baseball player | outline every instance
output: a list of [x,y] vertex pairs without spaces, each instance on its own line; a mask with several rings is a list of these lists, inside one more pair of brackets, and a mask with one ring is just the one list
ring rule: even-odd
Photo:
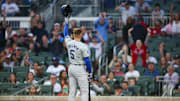
[[68,33],[68,25],[69,17],[65,17],[65,24],[64,31],[65,41],[68,52],[69,60],[70,64],[68,69],[69,79],[69,94],[68,101],[75,101],[75,96],[76,92],[77,84],[80,86],[81,92],[81,101],[88,101],[88,73],[87,75],[86,69],[87,69],[90,75],[90,77],[92,77],[91,68],[91,64],[89,56],[88,47],[88,46],[80,41],[82,37],[82,34],[80,28],[76,28],[73,30],[73,34],[74,40],[71,39]]

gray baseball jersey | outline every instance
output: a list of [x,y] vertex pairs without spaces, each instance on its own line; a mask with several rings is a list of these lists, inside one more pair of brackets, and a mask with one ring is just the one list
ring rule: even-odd
[[69,62],[72,64],[85,64],[85,62],[83,58],[85,57],[89,57],[89,49],[87,45],[79,41],[73,40],[69,37],[65,37],[66,46],[68,50]]

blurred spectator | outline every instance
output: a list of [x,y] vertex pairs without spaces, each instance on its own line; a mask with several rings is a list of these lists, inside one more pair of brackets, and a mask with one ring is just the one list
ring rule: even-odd
[[60,74],[59,79],[61,83],[61,85],[62,89],[65,85],[69,85],[68,84],[67,72],[63,70],[62,70]]
[[114,77],[114,73],[112,72],[110,72],[108,76],[107,82],[115,82],[116,80]]
[[27,39],[26,32],[24,28],[20,28],[19,31],[18,41],[18,45],[23,47],[24,45],[25,47],[25,42]]
[[6,19],[5,14],[2,14],[3,18],[3,22],[0,22],[0,51],[1,51],[5,48],[6,42],[5,34],[6,26]]
[[176,54],[178,55],[175,55],[174,60],[172,63],[173,63],[173,67],[176,68],[180,68],[180,55]]
[[58,82],[57,84],[57,78],[55,74],[51,74],[50,76],[50,80],[45,82],[44,85],[51,85],[53,87],[53,91],[54,93],[58,93],[62,91],[61,86]]
[[153,64],[158,64],[157,59],[153,56],[151,54],[150,49],[147,49],[146,52],[146,63],[150,62],[148,61],[153,61],[155,63]]
[[150,29],[148,29],[148,35],[147,35],[144,43],[139,39],[134,42],[133,41],[132,37],[131,32],[133,29],[132,27],[130,30],[129,28],[128,34],[130,42],[130,46],[132,54],[132,64],[134,64],[136,66],[141,66],[146,67],[146,57],[147,43],[149,39],[150,33]]
[[28,49],[29,47],[28,52],[30,53],[34,52],[35,48],[34,43],[30,43]]
[[108,34],[116,34],[116,27],[114,23],[113,24],[113,20],[112,16],[108,16],[109,25],[108,30]]
[[145,40],[147,35],[150,31],[147,27],[145,23],[143,22],[143,18],[138,18],[138,19],[134,25],[133,24],[132,29],[131,27],[128,31],[128,37],[130,32],[132,35],[132,37],[134,41],[139,40],[141,40],[143,43]]
[[25,83],[29,83],[35,85],[39,82],[37,81],[36,81],[34,76],[32,72],[28,72],[26,81],[23,82]]
[[3,63],[3,67],[9,68],[7,67],[13,68],[15,65],[14,61],[11,60],[11,54],[8,54],[5,59]]
[[164,42],[161,42],[159,45],[159,52],[161,57],[165,57],[166,51]]
[[[90,41],[89,43],[89,47],[90,49],[93,48],[95,49],[95,52],[96,64],[97,65],[99,57],[103,54],[102,53],[103,48],[102,50],[104,43],[104,41],[100,33],[98,32],[97,31],[95,35],[92,35],[91,43]],[[100,38],[100,42],[99,43],[98,38]]]
[[26,92],[29,93],[30,96],[34,96],[38,95],[39,90],[40,92],[40,87],[36,88],[36,87],[37,86],[34,85],[30,86],[30,89],[26,88],[25,89]]
[[165,39],[169,40],[171,38],[169,37],[170,35],[168,37],[166,29],[161,28],[161,32],[158,36],[157,38],[160,39]]
[[[132,92],[132,95],[136,95],[135,94],[134,90],[129,88],[128,86],[128,82],[126,81],[125,80],[122,84],[122,89],[123,91],[127,91]],[[123,93],[123,95],[124,95],[124,94]]]
[[1,9],[1,10],[6,12],[4,13],[8,16],[13,16],[18,15],[19,11],[19,9],[18,5],[11,0],[6,0],[6,3],[2,4]]
[[108,40],[108,30],[109,22],[107,18],[106,17],[106,13],[100,13],[100,17],[95,21],[95,27],[96,31],[98,31],[101,35],[102,36],[105,43],[105,47],[106,47],[106,43]]
[[43,19],[41,19],[41,15],[40,14],[36,14],[34,11],[30,11],[31,23],[31,28],[37,27],[39,22],[43,23],[42,24],[42,27],[45,28],[45,25],[44,16]]
[[155,23],[155,27],[151,29],[151,37],[153,38],[157,38],[158,35],[161,34],[161,27],[162,23],[161,20],[156,20]]
[[123,29],[123,40],[126,44],[130,43],[128,41],[128,30],[132,27],[134,23],[134,19],[131,17],[127,17],[127,24],[124,26],[123,27],[122,31]]
[[122,58],[123,62],[127,65],[131,63],[132,63],[132,58],[129,54],[128,56],[128,47],[125,43],[122,47],[122,51],[121,49],[118,54],[118,58]]
[[3,63],[6,57],[6,52],[4,51],[0,51],[0,72],[3,72],[4,68]]
[[136,13],[136,12],[134,7],[130,5],[130,2],[124,2],[126,3],[121,3],[120,6],[116,7],[115,9],[116,11],[120,11],[122,16],[122,20],[125,25],[128,24],[126,22],[128,17],[132,17],[137,14]]
[[16,50],[14,54],[13,52],[13,59],[16,63],[17,66],[20,66],[21,65],[23,60],[22,53],[22,49],[20,47],[16,47]]
[[9,31],[8,33],[9,35],[10,33],[10,38],[8,34],[8,37],[9,37],[7,42],[7,46],[11,47],[13,43],[14,44],[18,44],[18,36],[16,31],[14,31],[10,32],[12,29],[11,28],[13,27],[9,27]]
[[172,92],[174,88],[178,82],[179,81],[179,77],[178,73],[174,72],[174,68],[172,65],[168,67],[168,73],[165,74],[164,79],[164,83],[165,83],[163,87],[163,96],[168,95],[168,96],[172,96]]
[[89,37],[89,33],[91,32],[87,31],[85,26],[81,26],[81,31],[83,35],[82,40],[84,43],[88,44],[89,40],[90,41]]
[[49,43],[50,41],[51,50],[51,54],[52,52],[53,56],[63,56],[64,48],[64,38],[61,32],[60,31],[60,24],[59,23],[55,23],[54,26],[54,30],[52,32],[52,38],[50,38]]
[[124,76],[126,81],[129,79],[127,78],[133,78],[131,77],[136,78],[137,81],[140,75],[139,71],[135,70],[134,69],[134,65],[133,64],[129,64],[128,69],[130,70],[124,74],[126,75]]
[[168,64],[165,57],[161,57],[160,60],[161,73],[163,73],[160,75],[164,75],[168,72],[167,71]]
[[180,18],[178,13],[176,13],[174,19],[174,20],[172,24],[172,32],[177,35],[180,35]]
[[29,46],[31,43],[35,43],[35,41],[33,33],[29,33],[28,32],[27,37],[25,41],[25,47],[29,48]]
[[134,78],[130,78],[128,81],[128,85],[131,86],[136,86],[136,79]]
[[123,88],[119,85],[116,85],[114,86],[115,90],[115,96],[123,96],[122,89]]
[[126,68],[128,66],[123,62],[124,61],[116,56],[115,55],[109,64],[109,66],[108,67],[113,69],[116,63],[119,63],[122,68]]
[[41,79],[47,76],[46,73],[45,74],[43,69],[46,67],[40,66],[37,67],[36,77],[37,81],[39,79]]
[[35,75],[36,76],[39,66],[38,62],[34,62],[33,65],[33,69],[32,67],[29,71],[33,73],[33,75]]
[[111,90],[110,86],[107,84],[107,79],[106,75],[102,75],[99,80],[100,85],[99,86],[104,88],[104,95],[108,95]]
[[57,57],[53,57],[52,59],[53,65],[50,65],[46,71],[48,73],[55,74],[57,77],[62,74],[59,73],[62,73],[60,72],[64,70],[65,72],[65,67],[64,66],[59,64],[59,59]]
[[155,67],[154,62],[150,61],[148,64],[148,68],[144,73],[144,75],[148,76],[152,76],[156,77],[156,80],[160,79],[156,76],[160,76],[160,72],[155,69]]
[[158,3],[155,4],[155,8],[152,12],[152,16],[160,17],[164,16],[164,10],[162,9],[161,8],[160,4]]
[[[73,33],[73,29],[76,28],[77,28],[77,22],[75,20],[71,20],[70,25],[69,34],[71,35]],[[63,27],[63,29],[64,29],[64,28]],[[63,31],[62,30],[62,32],[63,32]]]
[[173,35],[174,34],[172,30],[172,28],[173,18],[171,17],[169,17],[169,23],[162,28],[163,29],[165,30],[168,35]]
[[45,29],[44,27],[43,29],[43,22],[40,21],[36,24],[38,25],[31,28],[31,32],[35,35],[36,39],[36,42],[40,44],[41,41],[43,36],[44,36],[44,35],[48,37],[48,33]]
[[172,57],[170,52],[166,52],[165,58],[166,58],[168,64],[171,64],[172,62]]
[[29,56],[28,52],[26,52],[24,57],[22,61],[20,66],[22,66],[31,67],[32,65],[32,61]]
[[56,96],[68,96],[68,86],[66,85],[65,84],[62,88],[62,93],[60,93]]
[[99,82],[97,81],[99,81],[97,77],[95,77],[94,80],[91,81],[92,87],[94,91],[98,94],[99,94],[103,95],[104,93],[104,88],[100,86]]
[[20,82],[16,80],[16,76],[15,73],[11,73],[9,77],[9,78],[8,82],[14,85],[12,86],[15,87],[20,83]]
[[152,12],[152,10],[150,6],[147,2],[144,2],[144,0],[136,0],[135,8],[136,8],[137,15],[142,15],[140,14],[144,15],[142,14],[146,13]]
[[114,69],[111,71],[113,72],[115,76],[120,76],[124,77],[124,72],[122,71],[121,70],[122,67],[119,62],[116,62],[114,66]]
[[42,40],[40,44],[41,48],[40,46],[40,51],[43,52],[49,52],[50,48],[49,49],[50,45],[48,39],[48,37],[44,35],[43,37],[42,35]]

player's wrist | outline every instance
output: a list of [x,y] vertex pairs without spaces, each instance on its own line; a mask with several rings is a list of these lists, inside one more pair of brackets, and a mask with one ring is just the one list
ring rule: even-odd
[[68,24],[69,22],[69,17],[65,17],[65,23]]

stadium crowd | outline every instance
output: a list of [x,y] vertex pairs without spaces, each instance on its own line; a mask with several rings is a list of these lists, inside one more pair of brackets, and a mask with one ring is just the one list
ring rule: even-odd
[[[122,28],[118,28],[114,23],[113,16],[109,15],[105,12],[99,13],[99,18],[94,23],[95,31],[86,28],[86,26],[81,26],[81,30],[83,35],[82,42],[86,43],[90,49],[95,49],[95,59],[93,62],[94,78],[91,82],[91,96],[104,95],[124,96],[129,95],[135,96],[146,95],[159,95],[159,90],[161,95],[167,96],[171,96],[176,92],[180,92],[180,82],[179,78],[180,72],[180,46],[179,42],[180,34],[180,14],[172,12],[175,6],[171,5],[170,10],[169,23],[166,25],[163,24],[163,17],[165,13],[158,2],[153,9],[148,3],[143,0],[137,0],[134,7],[130,2],[121,3],[117,8],[116,6],[114,10],[122,13]],[[6,24],[6,17],[19,15],[21,11],[20,12],[18,5],[21,5],[23,0],[2,0],[1,9],[1,15],[3,19],[0,25],[0,82],[1,94],[5,93],[6,90],[2,89],[4,83],[8,83],[12,84],[12,89],[8,89],[7,92],[9,92],[15,88],[25,89],[23,94],[28,95],[38,95],[49,94],[49,88],[52,88],[53,95],[60,96],[68,96],[68,66],[67,55],[63,33],[64,23],[55,22],[50,33],[46,29],[46,23],[43,17],[39,14],[32,10],[29,15],[31,18],[31,27],[30,31],[24,28],[19,28],[17,31],[13,30],[12,26]],[[109,36],[117,34],[117,30],[122,30],[122,34],[123,44],[121,49],[116,56],[113,56],[108,66],[109,71],[108,75],[97,76],[98,64],[98,58],[108,50],[108,43],[113,40],[107,40]],[[151,21],[154,23],[154,27],[151,28],[145,23],[142,14],[145,13],[149,13],[152,17]],[[72,36],[73,28],[77,27],[76,21],[71,21],[71,27],[69,31]],[[77,92],[77,96],[81,95],[80,89]],[[3,75],[9,73],[8,77],[3,77]],[[113,54],[112,50],[109,55]]]

